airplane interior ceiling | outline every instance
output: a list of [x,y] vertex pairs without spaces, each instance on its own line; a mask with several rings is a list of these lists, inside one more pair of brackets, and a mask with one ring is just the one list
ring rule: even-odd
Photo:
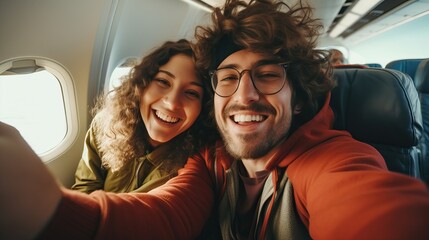
[[[140,57],[165,40],[172,40],[180,38],[192,38],[196,25],[204,24],[210,20],[209,13],[191,5],[182,0],[101,0],[88,2],[83,0],[71,1],[62,1],[42,0],[36,1],[20,0],[18,1],[1,1],[0,18],[1,22],[0,26],[3,33],[10,34],[1,34],[0,39],[3,46],[19,44],[19,48],[1,47],[0,54],[3,60],[15,54],[24,55],[37,55],[41,52],[49,57],[67,59],[58,59],[63,63],[82,64],[86,61],[101,65],[98,72],[104,71],[107,75],[117,66],[131,56]],[[379,31],[395,24],[429,12],[429,0],[387,0],[379,2],[379,6],[386,3],[403,2],[401,5],[391,10],[391,14],[374,19],[371,23],[358,29],[344,38],[335,39],[326,34],[320,39],[320,46],[335,45],[347,45],[375,34]],[[347,8],[361,0],[308,0],[309,4],[315,9],[315,17],[321,19],[326,31],[330,30],[331,26],[337,23],[343,14],[347,14]],[[86,49],[75,50],[72,45],[82,41]],[[218,4],[225,0],[205,0],[209,3]],[[52,40],[47,40],[45,36],[52,36]],[[33,24],[33,28],[26,27],[27,24]],[[96,17],[102,20],[97,25]],[[98,55],[91,52],[98,51]],[[68,31],[60,29],[65,27]]]
[[[328,34],[324,34],[321,38],[319,43],[322,47],[330,45],[344,45],[349,46],[380,33],[385,30],[429,13],[429,0],[307,0],[307,3],[315,9],[314,15],[321,20],[324,27],[325,33],[330,33],[336,25],[347,13],[352,12],[352,6],[360,4],[364,6],[370,4],[377,4],[369,9],[370,11],[360,16],[358,20],[352,25],[347,27],[345,31],[338,37],[333,37]],[[212,6],[221,6],[225,0],[193,0],[196,1],[202,1]],[[282,0],[285,2],[292,5],[299,0]]]

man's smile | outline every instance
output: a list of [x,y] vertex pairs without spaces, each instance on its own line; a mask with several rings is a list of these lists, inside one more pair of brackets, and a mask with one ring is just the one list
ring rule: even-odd
[[257,122],[261,122],[267,118],[267,116],[266,115],[254,114],[235,114],[237,115],[232,115],[231,118],[234,122],[239,124],[242,123]]

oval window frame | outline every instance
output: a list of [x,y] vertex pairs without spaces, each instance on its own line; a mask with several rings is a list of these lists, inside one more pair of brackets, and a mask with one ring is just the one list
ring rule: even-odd
[[63,98],[63,101],[66,125],[65,137],[55,146],[51,149],[38,155],[44,163],[49,163],[62,154],[72,145],[78,136],[79,126],[77,111],[77,98],[75,92],[75,88],[72,75],[70,73],[63,65],[56,61],[44,57],[26,56],[24,57],[18,57],[5,60],[0,63],[0,74],[1,74],[13,67],[13,63],[19,61],[34,61],[36,65],[43,68],[54,76],[58,80],[61,90],[61,94]]

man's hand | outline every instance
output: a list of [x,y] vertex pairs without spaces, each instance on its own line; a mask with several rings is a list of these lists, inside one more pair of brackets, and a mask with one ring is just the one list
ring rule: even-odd
[[53,214],[61,198],[61,191],[55,180],[48,170],[37,155],[26,142],[15,128],[4,123],[0,122],[0,239],[30,239],[35,237],[43,228]]

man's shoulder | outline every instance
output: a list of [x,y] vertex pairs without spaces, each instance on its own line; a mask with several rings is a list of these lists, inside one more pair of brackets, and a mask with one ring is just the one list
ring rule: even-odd
[[359,168],[360,169],[377,167],[375,168],[385,169],[387,168],[383,157],[375,148],[368,144],[357,140],[349,136],[343,135],[322,142],[315,146],[297,159],[288,167],[288,175],[294,177],[296,172],[302,177],[306,175],[315,177],[324,173],[343,171],[345,169]]

